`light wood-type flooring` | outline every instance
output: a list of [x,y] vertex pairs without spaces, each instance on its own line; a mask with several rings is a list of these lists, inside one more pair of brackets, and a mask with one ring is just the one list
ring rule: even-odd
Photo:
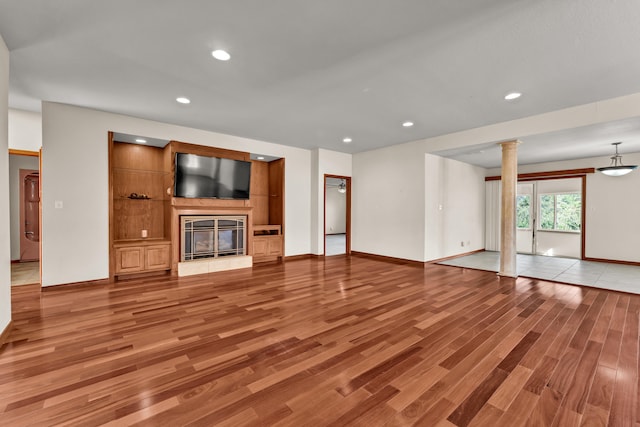
[[14,286],[29,284],[40,284],[40,277],[39,260],[34,262],[20,262],[11,264],[11,285]]
[[392,426],[409,425],[432,426],[637,426],[640,421],[638,390],[640,296],[529,279],[500,279],[494,273],[437,265],[417,266],[355,257],[337,256],[324,259],[305,259],[228,272],[182,278],[166,276],[122,281],[107,285],[62,288],[40,292],[37,286],[13,287],[14,328],[0,354],[0,426],[76,425],[209,426]]

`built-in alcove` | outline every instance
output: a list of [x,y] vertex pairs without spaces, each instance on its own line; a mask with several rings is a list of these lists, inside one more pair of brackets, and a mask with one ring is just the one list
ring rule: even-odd
[[[110,202],[110,277],[114,277],[139,273],[169,271],[174,274],[192,274],[251,266],[254,262],[281,260],[284,254],[284,158],[268,161],[252,160],[250,153],[172,141],[163,146],[153,146],[130,143],[136,138],[130,135],[117,134],[123,141],[116,140],[111,132],[109,138]],[[246,200],[232,199],[190,198],[173,197],[176,152],[251,162],[250,198]],[[190,216],[223,216],[244,218],[242,251],[229,256],[226,252],[221,256],[219,239],[217,249],[214,238],[212,256],[197,255],[193,260],[183,260],[183,248],[187,244],[181,231],[183,225],[180,218]],[[265,236],[261,230],[254,238],[254,227],[258,230],[273,228],[279,231]]]

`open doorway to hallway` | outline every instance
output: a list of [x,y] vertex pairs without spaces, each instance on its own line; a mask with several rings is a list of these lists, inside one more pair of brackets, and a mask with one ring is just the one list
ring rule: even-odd
[[324,252],[325,256],[345,254],[350,254],[351,228],[351,178],[346,176],[328,175],[325,174],[324,181],[325,194],[324,201]]
[[40,284],[40,249],[41,211],[40,160],[38,152],[15,150],[9,150],[10,198],[10,237],[11,259],[11,285]]

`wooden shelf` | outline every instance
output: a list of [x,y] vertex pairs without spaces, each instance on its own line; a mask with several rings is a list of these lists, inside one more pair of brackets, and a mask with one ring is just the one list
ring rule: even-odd
[[[164,168],[164,150],[160,148],[125,143],[113,142],[111,149],[111,237],[112,241],[111,264],[111,275],[117,276],[167,270],[171,269],[171,240],[168,236],[166,224],[167,216],[166,209],[169,204],[166,188],[168,173]],[[131,197],[132,194],[143,195],[146,197]],[[141,237],[144,232],[148,237]]]
[[254,224],[253,229],[254,236],[259,235],[280,235],[281,233],[281,225],[255,225]]
[[120,247],[141,246],[145,246],[167,244],[171,244],[171,241],[167,239],[155,238],[149,238],[145,239],[134,239],[122,240],[114,241],[113,246],[117,248]]

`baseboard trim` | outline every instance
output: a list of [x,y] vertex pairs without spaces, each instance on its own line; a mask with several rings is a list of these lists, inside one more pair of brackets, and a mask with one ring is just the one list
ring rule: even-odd
[[301,260],[312,259],[318,257],[317,255],[311,254],[302,254],[300,255],[286,256],[282,259],[285,261],[292,261]]
[[109,284],[113,282],[107,278],[105,279],[100,279],[89,281],[75,282],[55,285],[47,286],[42,286],[41,289],[44,293],[45,292],[57,290],[67,290],[86,287],[95,286],[105,285]]
[[451,256],[428,261],[425,263],[429,264],[433,264],[446,261],[457,258],[474,254],[486,251],[485,249],[480,249],[476,250]]
[[385,262],[389,262],[397,264],[409,265],[423,268],[425,264],[424,262],[417,261],[400,258],[367,253],[355,251],[351,251],[351,255],[353,256],[371,259]]
[[8,340],[8,338],[13,328],[13,320],[10,320],[8,324],[0,334],[0,350]]
[[640,262],[624,261],[620,260],[616,260],[597,258],[585,257],[584,260],[587,261],[597,262],[608,263],[625,265],[636,266],[640,266]]

